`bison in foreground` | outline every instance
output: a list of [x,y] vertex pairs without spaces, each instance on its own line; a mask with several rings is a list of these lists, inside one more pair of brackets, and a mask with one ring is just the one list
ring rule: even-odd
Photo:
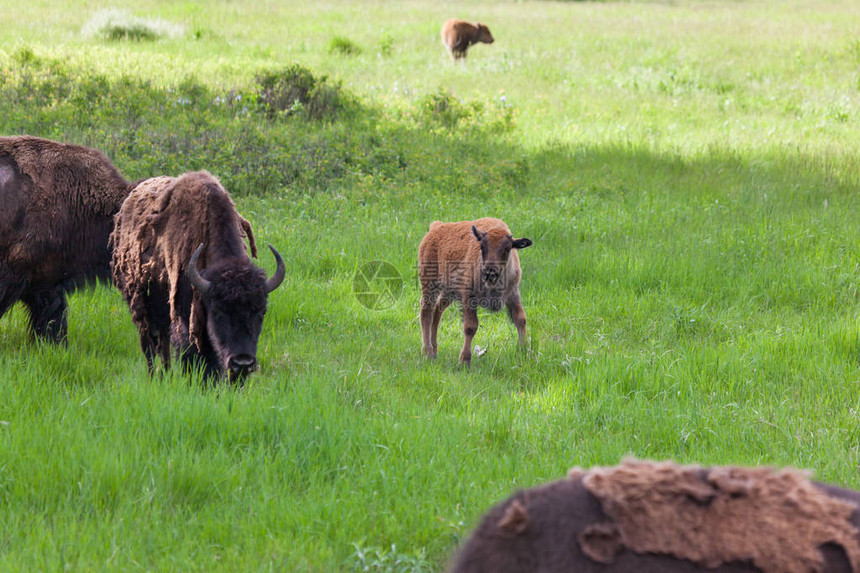
[[763,468],[680,466],[670,463],[628,461],[619,466],[571,472],[567,479],[521,491],[489,511],[460,551],[449,573],[611,573],[814,573],[860,572],[860,493],[810,481],[800,471]]
[[114,217],[131,187],[104,155],[93,149],[28,136],[0,137],[0,318],[17,300],[23,302],[29,313],[31,331],[38,338],[58,343],[67,341],[67,309],[66,294],[97,279],[109,281],[111,256],[108,244]]
[[443,25],[441,32],[441,36],[444,43],[451,56],[454,60],[463,59],[466,57],[469,46],[479,43],[493,44],[494,39],[489,29],[486,25],[479,23],[474,24],[469,22],[457,19],[449,19]]
[[228,194],[212,175],[203,170],[178,177],[157,177],[143,181],[131,193],[117,215],[111,241],[114,248],[113,279],[130,308],[133,320],[138,327],[141,346],[151,374],[156,354],[169,367],[171,345],[186,367],[202,366],[205,378],[210,379],[227,374],[230,380],[241,380],[256,367],[256,351],[267,303],[267,295],[280,285],[285,276],[285,265],[279,253],[270,246],[277,262],[277,272],[268,280],[262,270],[252,264],[246,252],[243,235],[248,238],[252,255],[256,256],[256,246],[250,224],[238,214]]
[[499,218],[483,218],[478,220],[447,223],[434,221],[419,246],[418,270],[422,293],[420,308],[420,318],[424,356],[435,358],[438,350],[437,333],[442,314],[453,301],[460,301],[463,309],[465,342],[458,361],[463,364],[470,365],[472,341],[478,327],[477,308],[482,307],[495,312],[505,306],[518,332],[520,345],[526,343],[526,316],[521,303],[519,289],[521,270],[517,250],[530,246],[532,241],[526,238],[514,239],[508,226]]

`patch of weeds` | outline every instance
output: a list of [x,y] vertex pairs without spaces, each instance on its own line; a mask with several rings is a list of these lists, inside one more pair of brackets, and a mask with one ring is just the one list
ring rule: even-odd
[[349,567],[351,571],[374,573],[428,573],[433,570],[426,556],[424,548],[422,548],[412,555],[397,552],[396,548],[393,544],[390,550],[377,547],[363,547],[358,543],[353,543],[354,551],[348,560]]
[[38,66],[40,63],[40,59],[30,47],[23,46],[12,54],[12,62],[20,66]]
[[200,41],[212,36],[211,32],[207,29],[199,26],[196,26],[191,33],[192,39],[196,41]]
[[342,36],[336,36],[329,42],[329,52],[333,54],[348,55],[359,55],[362,51],[361,47],[351,40]]
[[255,77],[257,102],[259,106],[270,119],[280,116],[301,115],[315,119],[333,118],[350,106],[353,99],[343,92],[340,82],[331,83],[326,76],[315,77],[310,70],[298,64],[294,64],[282,70],[266,71],[259,74]]
[[96,13],[84,27],[83,32],[85,36],[100,38],[107,41],[154,41],[164,37],[177,37],[182,35],[184,29],[180,26],[163,20],[136,17],[126,10],[103,10]]
[[387,57],[392,55],[394,46],[394,38],[390,34],[386,34],[379,40],[378,45],[379,53],[383,56]]
[[505,133],[511,131],[515,126],[516,109],[509,103],[503,91],[497,98],[492,99],[487,103],[475,100],[463,100],[441,87],[435,92],[423,97],[419,102],[418,119],[430,128],[437,127],[447,130],[462,129],[471,129],[486,130],[497,133]]
[[466,103],[459,100],[449,91],[440,88],[435,92],[424,97],[420,104],[422,117],[427,123],[440,125],[448,129],[453,129],[463,120],[474,116],[482,111],[482,105],[478,102]]

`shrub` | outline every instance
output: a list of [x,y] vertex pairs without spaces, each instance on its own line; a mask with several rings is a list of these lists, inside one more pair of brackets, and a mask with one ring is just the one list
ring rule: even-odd
[[390,34],[386,34],[379,40],[378,45],[379,51],[382,56],[391,56],[393,52],[394,44],[394,39]]
[[182,27],[162,20],[139,18],[123,10],[103,10],[96,13],[84,28],[84,35],[101,38],[108,41],[154,41],[162,37],[177,37],[183,33]]
[[285,69],[276,71],[267,71],[257,75],[255,79],[257,87],[256,92],[257,102],[269,118],[280,116],[302,115],[315,119],[333,118],[348,107],[352,100],[342,90],[340,82],[329,83],[327,76],[316,77],[306,68],[297,63]]
[[426,122],[443,126],[448,129],[454,129],[461,120],[468,118],[481,111],[479,103],[466,104],[460,101],[449,91],[440,88],[435,92],[424,97],[421,101],[421,113]]
[[361,47],[349,39],[341,36],[336,36],[329,42],[329,52],[334,54],[349,55],[356,55],[360,54],[362,50]]
[[24,46],[16,50],[12,55],[12,62],[20,66],[39,65],[41,61],[32,49],[26,46]]

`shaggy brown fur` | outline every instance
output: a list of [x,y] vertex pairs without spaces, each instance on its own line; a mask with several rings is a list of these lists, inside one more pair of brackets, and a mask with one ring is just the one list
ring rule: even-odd
[[[634,551],[673,555],[712,567],[732,560],[749,561],[766,573],[802,573],[825,571],[818,547],[828,543],[836,544],[845,550],[854,571],[860,571],[860,543],[857,530],[848,521],[858,506],[828,497],[798,471],[732,467],[703,469],[695,466],[629,461],[617,467],[592,469],[583,479],[584,486],[598,498],[617,531],[616,536],[620,544]],[[588,547],[586,530],[583,540],[583,549]]]
[[106,157],[96,150],[28,136],[0,137],[0,318],[19,299],[29,310],[31,331],[38,337],[55,342],[65,342],[67,333],[65,294],[96,279],[110,280],[110,253],[108,241],[114,217],[131,187]]
[[533,244],[528,238],[513,239],[509,228],[502,220],[494,218],[483,218],[478,220],[449,223],[434,221],[419,246],[418,266],[422,291],[420,320],[424,355],[433,359],[437,354],[437,335],[439,322],[444,311],[455,300],[463,304],[465,344],[460,354],[460,363],[468,365],[471,359],[471,344],[478,327],[477,309],[481,306],[495,312],[505,306],[518,331],[520,344],[526,344],[526,316],[522,307],[519,291],[521,270],[517,251]]
[[796,471],[780,471],[764,468],[705,468],[628,461],[617,467],[572,472],[568,478],[520,492],[490,510],[457,555],[450,573],[527,573],[535,571],[546,573],[772,573],[860,573],[860,493],[809,481]]
[[452,58],[456,60],[465,58],[469,47],[479,42],[489,44],[493,43],[494,39],[489,29],[486,25],[479,23],[474,24],[469,22],[457,19],[449,19],[443,25],[441,32],[441,36],[444,43]]
[[[174,177],[157,177],[142,182],[131,193],[117,216],[111,242],[115,248],[113,266],[114,281],[128,303],[140,333],[141,345],[151,372],[156,354],[169,366],[171,345],[187,364],[201,361],[208,376],[216,376],[226,372],[242,377],[256,364],[256,346],[270,285],[261,270],[251,264],[245,250],[243,236],[248,238],[252,255],[256,257],[257,250],[250,224],[237,213],[227,193],[214,177],[204,171]],[[196,267],[207,267],[201,274],[214,286],[205,292],[193,287],[189,275],[189,263],[199,244],[203,246]],[[283,277],[283,262],[272,248],[278,262],[279,284]]]

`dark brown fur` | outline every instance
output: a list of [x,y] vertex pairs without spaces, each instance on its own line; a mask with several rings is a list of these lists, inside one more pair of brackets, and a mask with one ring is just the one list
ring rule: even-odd
[[477,309],[481,306],[495,312],[505,306],[518,331],[520,344],[526,344],[526,316],[521,303],[519,289],[521,271],[517,250],[532,245],[529,239],[513,239],[509,228],[502,220],[494,218],[483,218],[478,220],[451,223],[433,222],[419,246],[419,278],[422,290],[420,318],[422,333],[422,352],[426,357],[435,358],[438,350],[437,339],[438,325],[445,310],[455,299],[463,306],[465,342],[460,355],[460,363],[468,365],[471,359],[471,344],[478,327]]
[[37,337],[54,342],[65,342],[67,334],[66,293],[95,280],[110,280],[110,256],[108,241],[115,215],[131,187],[102,153],[92,149],[28,136],[0,137],[0,318],[18,299],[24,303],[29,313],[31,330]]
[[[205,171],[186,174],[178,178],[158,177],[144,181],[133,190],[117,215],[111,241],[114,247],[113,278],[130,307],[133,320],[139,329],[141,345],[151,373],[156,355],[169,366],[171,345],[187,366],[202,365],[208,378],[230,373],[232,379],[244,377],[256,364],[256,348],[267,300],[266,277],[262,270],[252,265],[246,253],[243,236],[248,238],[252,255],[256,257],[256,246],[250,224],[237,213],[228,194],[214,177]],[[197,266],[204,269],[200,274],[213,285],[205,294],[192,286],[188,273],[189,262],[198,245],[204,245]],[[237,369],[233,366],[240,355],[248,368]]]
[[477,43],[493,44],[494,39],[489,29],[486,25],[479,23],[473,23],[457,19],[449,19],[443,25],[441,32],[441,36],[444,43],[451,56],[455,60],[466,58],[468,48]]
[[860,492],[812,482],[796,471],[779,471],[766,468],[704,468],[630,461],[615,468],[596,468],[590,472],[572,471],[569,478],[519,492],[489,511],[455,558],[451,573],[526,573],[536,571],[547,573],[754,573],[858,573],[860,548]]

